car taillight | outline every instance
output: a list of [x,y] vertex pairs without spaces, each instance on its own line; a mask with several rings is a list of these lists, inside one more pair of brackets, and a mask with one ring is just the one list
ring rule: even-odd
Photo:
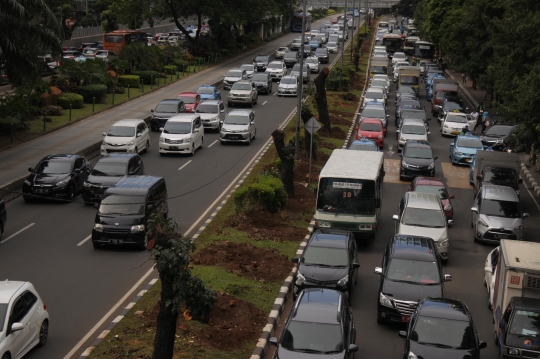
[[43,303],[43,308],[46,312],[47,308],[47,307],[45,303]]

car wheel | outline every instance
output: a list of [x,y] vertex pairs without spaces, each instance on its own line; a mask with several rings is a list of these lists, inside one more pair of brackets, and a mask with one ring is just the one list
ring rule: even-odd
[[386,323],[386,322],[379,314],[381,313],[377,313],[377,324],[381,325],[385,325]]
[[138,147],[135,147],[135,153],[138,154],[139,154]]
[[446,265],[448,262],[448,258],[441,258],[441,260],[442,264]]
[[2,359],[11,359],[11,357],[9,353],[5,353],[2,357]]
[[246,143],[248,147],[249,146],[250,146],[252,138],[251,135],[250,135]]
[[148,250],[148,240],[146,236],[145,236],[143,241],[141,245],[140,244],[140,249],[143,250]]
[[190,153],[190,156],[194,156],[195,152],[195,146],[193,143],[192,148],[192,149]]
[[150,143],[148,139],[146,142],[146,146],[144,152],[147,153],[148,153],[150,147]]
[[220,144],[223,145],[225,145],[225,141],[220,140]]
[[72,201],[75,195],[75,189],[73,183],[71,183],[68,185],[67,194],[67,199],[70,201]]
[[203,147],[204,141],[204,137],[201,138],[201,143],[199,147],[200,148],[202,149]]
[[254,104],[257,104],[258,100],[258,95],[256,95],[255,99]]
[[48,338],[48,333],[49,325],[48,320],[44,320],[41,325],[39,333],[39,339],[38,346],[40,347],[44,346],[47,342]]
[[101,243],[99,243],[92,241],[93,247],[95,249],[100,249],[101,247]]

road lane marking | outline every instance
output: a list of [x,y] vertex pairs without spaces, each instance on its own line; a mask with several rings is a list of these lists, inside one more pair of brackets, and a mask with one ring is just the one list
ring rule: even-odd
[[384,167],[385,171],[384,182],[387,183],[393,183],[404,184],[408,182],[402,181],[401,181],[399,177],[400,167],[400,160],[386,159],[384,159]]
[[79,244],[78,242],[77,246],[81,246],[82,245],[92,237],[92,235],[87,236],[84,240],[82,240]]
[[471,189],[471,184],[470,186],[469,179],[470,167],[459,166],[455,166],[448,162],[442,162],[441,164],[444,176],[447,180],[447,186],[449,187],[467,189]]
[[261,105],[265,105],[268,101],[266,101]]
[[13,234],[7,238],[1,241],[0,240],[0,244],[2,244],[6,242],[19,234],[29,228],[33,226],[36,223],[32,223],[30,224]]
[[193,161],[191,160],[190,160],[187,162],[178,169],[179,171],[183,169],[185,167],[190,163]]
[[212,147],[216,142],[217,144],[218,140],[216,140],[213,142],[208,146],[207,147],[207,148]]
[[271,96],[276,96],[277,94],[277,90],[276,92]]

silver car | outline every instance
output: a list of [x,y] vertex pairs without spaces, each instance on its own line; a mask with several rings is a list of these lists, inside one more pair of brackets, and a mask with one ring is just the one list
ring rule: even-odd
[[295,98],[298,94],[299,81],[298,76],[286,75],[288,76],[284,76],[278,84],[278,88],[277,93],[278,96],[295,96]]
[[282,59],[285,53],[285,52],[289,51],[289,48],[287,47],[280,47],[276,50],[275,54],[275,58],[278,59]]
[[306,65],[307,65],[311,73],[318,73],[319,71],[319,60],[318,56],[313,56],[306,58],[304,61]]
[[331,42],[329,41],[326,45],[327,50],[328,48],[329,53],[338,53],[339,49],[337,42]]
[[[310,70],[307,64],[304,63],[302,77],[303,83],[309,83],[310,79]],[[300,64],[298,63],[296,64],[295,64],[291,70],[290,75],[301,77],[300,70]]]
[[200,114],[200,115],[205,132],[208,129],[219,131],[220,125],[223,121],[225,117],[225,106],[221,100],[207,100],[200,104],[197,108],[196,113]]
[[270,62],[266,70],[266,73],[269,74],[273,81],[275,79],[280,79],[287,74],[287,69],[285,65],[282,61],[273,61],[271,62]]
[[499,244],[501,239],[524,240],[524,234],[523,221],[529,214],[523,213],[520,204],[519,199],[514,189],[510,187],[495,185],[483,185],[481,189],[478,193],[471,208],[472,214],[472,225],[474,229],[474,239],[476,243],[480,241]]
[[233,103],[243,104],[247,104],[251,107],[257,103],[258,97],[258,93],[257,88],[255,83],[250,80],[242,80],[235,83],[232,87],[229,93],[228,98],[228,105],[230,108]]
[[252,64],[242,64],[240,68],[246,71],[247,78],[249,78],[250,79],[253,75],[255,71],[255,66]]
[[249,145],[256,136],[255,118],[255,114],[253,110],[233,110],[227,114],[221,125],[220,132],[220,143],[224,144],[228,142],[241,142],[246,143]]
[[231,89],[232,85],[238,81],[242,80],[247,79],[247,75],[246,70],[238,68],[233,68],[228,71],[224,76],[223,83],[223,87],[228,90]]

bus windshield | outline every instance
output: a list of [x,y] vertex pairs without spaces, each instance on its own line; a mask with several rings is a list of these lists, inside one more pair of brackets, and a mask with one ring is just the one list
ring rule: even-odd
[[337,178],[321,178],[319,184],[317,202],[317,211],[322,212],[329,212],[337,214],[342,213],[346,214],[369,215],[375,214],[375,182],[370,180]]
[[387,51],[391,53],[400,51],[402,46],[402,40],[399,38],[384,38],[383,36],[383,43],[382,41],[383,46],[385,46]]
[[435,47],[433,44],[427,43],[421,43],[417,42],[416,41],[414,50],[414,54],[413,56],[418,58],[425,59],[433,59],[433,58],[435,54]]

